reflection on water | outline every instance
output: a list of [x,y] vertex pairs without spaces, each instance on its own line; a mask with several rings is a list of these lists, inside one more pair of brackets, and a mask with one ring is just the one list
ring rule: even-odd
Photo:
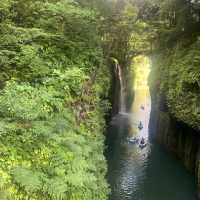
[[129,133],[131,137],[138,134],[141,137],[143,137],[148,140],[148,126],[150,117],[151,105],[151,101],[149,89],[147,81],[149,75],[150,69],[150,62],[148,58],[146,57],[139,56],[134,59],[134,71],[135,75],[134,86],[134,92],[135,96],[134,101],[132,105],[132,113],[134,114],[133,119],[137,120],[137,121],[141,122],[143,127],[142,130],[138,131],[138,127],[134,126],[136,125],[131,123],[130,124],[132,131]]
[[[195,194],[196,190],[194,181],[192,176],[186,172],[186,171],[180,163],[156,144],[149,141],[149,136],[148,127],[151,107],[151,101],[147,81],[150,65],[149,60],[145,57],[139,56],[134,61],[135,82],[134,85],[135,96],[131,113],[120,113],[113,118],[108,133],[108,144],[109,146],[107,154],[109,170],[108,168],[108,179],[111,185],[112,193],[109,200],[195,200]],[[140,147],[140,143],[143,137],[147,145],[143,148]],[[138,138],[139,142],[130,142],[132,138]],[[142,124],[142,129],[137,128],[141,122]]]

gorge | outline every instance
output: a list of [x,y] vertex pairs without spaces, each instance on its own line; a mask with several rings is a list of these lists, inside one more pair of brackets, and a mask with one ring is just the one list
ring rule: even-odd
[[1,0],[0,5],[0,200],[137,200],[187,200],[200,199],[200,63],[200,0]]
[[[168,199],[175,200],[179,199],[184,200],[195,200],[197,195],[197,188],[195,184],[195,180],[192,175],[184,168],[181,162],[164,148],[161,146],[163,145],[170,149],[170,140],[174,141],[178,133],[178,129],[173,129],[168,127],[169,122],[158,116],[160,111],[155,109],[156,101],[151,102],[151,98],[148,83],[148,77],[151,66],[149,58],[144,56],[139,56],[134,59],[132,66],[135,75],[134,78],[134,98],[131,111],[123,112],[120,109],[118,114],[114,116],[108,129],[107,140],[108,149],[106,154],[108,161],[108,180],[111,186],[112,192],[109,200],[119,200],[123,199],[132,200],[141,200]],[[190,150],[187,158],[193,159],[191,157],[196,155]],[[146,145],[143,147],[140,146],[140,142],[144,137]],[[178,147],[186,152],[187,152],[187,148],[184,146]],[[140,130],[138,126],[141,121],[144,127]],[[132,141],[131,138],[138,138],[139,142]],[[177,153],[177,146],[175,144],[175,151],[172,153]],[[168,131],[168,135],[165,135],[166,131]],[[165,136],[169,138],[165,140]],[[171,121],[175,123],[177,121]]]

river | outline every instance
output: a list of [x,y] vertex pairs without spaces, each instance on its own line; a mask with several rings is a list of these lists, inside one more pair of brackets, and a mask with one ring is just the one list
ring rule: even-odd
[[[108,173],[107,177],[112,191],[109,199],[112,200],[196,200],[196,186],[194,178],[173,155],[164,150],[161,146],[151,139],[151,134],[149,130],[149,123],[151,108],[151,100],[147,81],[150,68],[150,63],[147,57],[138,57],[134,64],[134,71],[135,75],[133,88],[135,96],[132,104],[132,108],[130,112],[121,112],[113,118],[108,129],[107,140],[108,148],[106,154],[108,162]],[[141,145],[141,140],[145,140],[145,145]],[[136,137],[139,141],[135,142]],[[142,125],[140,128],[138,124]]]

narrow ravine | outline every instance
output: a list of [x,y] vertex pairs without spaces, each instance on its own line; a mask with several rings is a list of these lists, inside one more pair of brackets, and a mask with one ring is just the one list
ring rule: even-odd
[[111,186],[112,192],[110,196],[110,200],[189,200],[196,200],[196,188],[193,176],[188,172],[186,170],[180,162],[151,139],[151,134],[149,130],[149,126],[151,107],[151,100],[147,81],[150,69],[150,63],[147,57],[140,56],[135,59],[134,64],[135,79],[134,80],[134,92],[135,96],[130,113],[121,112],[117,115],[113,117],[108,130],[107,137],[108,151],[107,149],[108,169],[108,180]]

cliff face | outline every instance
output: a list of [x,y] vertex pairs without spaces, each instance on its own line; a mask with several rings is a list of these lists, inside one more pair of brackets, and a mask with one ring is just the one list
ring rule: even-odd
[[[200,141],[199,132],[182,122],[177,120],[168,110],[163,110],[163,105],[162,98],[158,97],[158,98],[152,102],[152,108],[151,117],[150,130],[151,136],[159,143],[164,146],[167,150],[174,154],[178,159],[180,159],[187,170],[194,174],[198,187],[198,193],[200,189]],[[200,193],[199,198],[200,200]]]
[[158,141],[165,146],[168,150],[172,152],[184,163],[185,167],[195,175],[199,187],[200,189],[200,114],[200,50],[200,41],[199,39],[191,45],[186,47],[179,45],[167,52],[158,54],[152,58],[152,69],[150,77],[150,84],[152,100],[151,126],[150,128],[152,136]]

